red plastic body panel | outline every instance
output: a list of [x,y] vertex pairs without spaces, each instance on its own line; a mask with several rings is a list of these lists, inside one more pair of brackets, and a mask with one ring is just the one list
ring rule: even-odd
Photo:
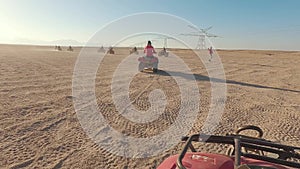
[[[182,162],[186,169],[234,169],[234,157],[231,158],[227,156],[219,154],[204,153],[198,152],[189,152],[191,153],[187,153],[182,161]],[[253,165],[269,167],[273,167],[277,169],[294,169],[292,168],[291,168],[263,161],[242,157],[241,158],[241,164],[249,164]],[[157,169],[177,169],[176,166],[176,162],[178,158],[178,155],[175,155],[168,158],[162,163],[159,165]]]
[[[184,166],[188,169],[234,169],[234,163],[232,159],[226,156],[218,154],[214,154],[197,152],[198,153],[187,153],[182,161]],[[175,155],[168,158],[156,169],[176,169],[176,161],[179,155]]]

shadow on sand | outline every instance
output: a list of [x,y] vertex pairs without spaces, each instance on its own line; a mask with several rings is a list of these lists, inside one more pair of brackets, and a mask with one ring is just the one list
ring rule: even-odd
[[172,76],[177,76],[182,77],[189,80],[193,80],[193,75],[195,79],[195,80],[200,81],[210,81],[220,83],[232,84],[236,85],[252,87],[265,89],[269,89],[285,91],[291,92],[300,93],[300,91],[298,90],[287,89],[275,87],[266,86],[255,84],[248,83],[235,81],[233,80],[227,80],[215,78],[210,78],[207,76],[202,75],[198,74],[190,74],[179,72],[171,71],[167,71],[170,72],[168,74],[166,71],[160,70],[156,73],[163,76],[171,76],[170,74],[171,72]]

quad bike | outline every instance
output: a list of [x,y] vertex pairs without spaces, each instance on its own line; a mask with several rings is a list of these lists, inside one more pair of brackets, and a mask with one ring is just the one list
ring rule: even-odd
[[[300,154],[296,151],[300,151],[300,147],[284,145],[272,142],[261,138],[263,134],[262,130],[256,126],[249,125],[238,129],[235,134],[228,134],[224,136],[210,135],[212,136],[196,134],[189,137],[183,137],[182,141],[186,144],[180,154],[169,157],[158,166],[158,169],[293,169],[300,168]],[[230,145],[227,154],[220,154],[197,152],[192,143],[196,142],[214,143]],[[260,134],[256,137],[241,135],[240,132],[248,129],[257,131]],[[193,152],[187,152],[189,148]]]
[[69,48],[68,47],[67,51],[73,51],[73,49],[70,45]]
[[62,48],[59,46],[57,46],[57,50],[60,51],[62,51]]
[[101,53],[105,53],[106,52],[103,46],[98,49],[99,54],[101,51]]
[[110,49],[109,47],[108,53],[111,54],[115,54],[115,52],[112,47]]
[[139,53],[137,50],[136,46],[135,48],[134,48],[130,50],[130,54],[134,54],[138,55]]
[[167,49],[165,49],[161,50],[158,54],[158,56],[163,56],[168,57],[168,53],[169,54],[166,50]]
[[140,62],[138,68],[139,71],[141,72],[145,70],[145,69],[148,70],[152,70],[155,74],[158,70],[158,58],[154,56],[148,57],[150,56],[145,56],[143,57],[139,57],[138,60]]

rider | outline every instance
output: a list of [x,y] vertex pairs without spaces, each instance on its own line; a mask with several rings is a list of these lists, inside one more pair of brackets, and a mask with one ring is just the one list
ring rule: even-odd
[[208,51],[210,55],[210,58],[209,60],[210,62],[213,56],[213,50],[211,46],[209,49],[208,47]]
[[153,55],[153,54],[157,52],[155,51],[154,47],[151,45],[151,41],[148,41],[147,45],[144,49],[144,52],[146,55],[147,56],[139,57],[138,61],[140,61],[139,68],[140,71],[144,69],[145,65],[146,64],[150,64],[153,69],[153,72],[157,72],[158,64],[158,58]]
[[154,48],[151,44],[151,41],[148,41],[147,45],[144,49],[144,53],[146,53],[146,56],[149,57],[153,57],[153,53],[157,53],[156,52]]

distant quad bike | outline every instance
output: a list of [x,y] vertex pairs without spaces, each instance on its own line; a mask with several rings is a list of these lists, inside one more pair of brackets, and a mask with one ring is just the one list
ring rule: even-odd
[[130,50],[130,54],[137,54],[138,56],[139,52],[138,52],[136,47],[134,47],[134,48]]
[[67,50],[68,51],[73,51],[73,49],[70,45]]
[[62,51],[62,48],[59,46],[57,46],[57,50],[60,51]]
[[[189,137],[187,136],[181,139],[185,144],[183,149],[180,154],[169,157],[160,164],[157,169],[300,169],[300,147],[284,145],[261,138],[263,134],[262,130],[256,126],[249,125],[240,128],[233,134],[227,134],[226,136],[214,135],[204,135],[196,134]],[[198,143],[196,142],[222,144],[229,145],[229,147],[226,154],[198,152],[197,151],[192,143]],[[239,133],[246,130],[254,130],[259,134],[255,137],[243,135]],[[187,152],[189,148],[192,152]]]
[[139,71],[141,72],[145,70],[152,70],[155,74],[158,70],[158,58],[154,56],[142,56],[144,57],[139,57],[138,60],[140,62],[138,68]]
[[158,55],[159,56],[163,56],[168,57],[168,53],[169,54],[166,50],[165,48],[159,52]]
[[103,46],[99,48],[98,51],[100,53],[105,53],[106,52]]
[[112,47],[110,49],[109,47],[108,53],[111,54],[115,54],[115,52]]

